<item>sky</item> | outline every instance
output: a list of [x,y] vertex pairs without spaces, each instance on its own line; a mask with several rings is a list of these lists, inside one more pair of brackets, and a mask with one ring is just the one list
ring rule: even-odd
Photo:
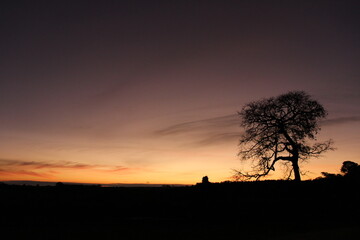
[[[237,113],[248,102],[297,90],[305,91],[324,106],[330,115],[322,123],[322,130],[318,136],[319,140],[334,139],[336,149],[317,159],[311,159],[300,167],[308,174],[303,178],[315,178],[326,172],[338,173],[343,161],[360,161],[360,1],[337,1],[262,1],[258,0],[238,1],[174,1],[170,0],[118,1],[15,1],[0,2],[0,180],[18,180],[107,183],[195,184],[206,174],[212,182],[231,180],[233,169],[249,168],[248,164],[242,163],[237,155],[239,139],[242,131]],[[283,178],[281,171],[276,171],[270,178]]]

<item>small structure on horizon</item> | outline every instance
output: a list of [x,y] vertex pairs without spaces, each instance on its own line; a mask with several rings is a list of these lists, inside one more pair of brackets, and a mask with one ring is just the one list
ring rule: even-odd
[[202,176],[202,181],[201,182],[197,182],[196,185],[197,186],[206,186],[211,184],[211,182],[209,182],[209,180],[208,176],[204,176],[203,178]]
[[209,176],[204,176],[202,179],[202,184],[209,184],[210,183],[208,177]]

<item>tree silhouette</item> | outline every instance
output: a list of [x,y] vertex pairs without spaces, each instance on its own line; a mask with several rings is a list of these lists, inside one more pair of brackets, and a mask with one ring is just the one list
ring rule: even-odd
[[344,161],[342,166],[341,168],[341,172],[344,173],[345,177],[355,178],[359,178],[360,176],[360,167],[357,163],[350,161]]
[[321,173],[323,176],[323,178],[320,177],[316,179],[319,179],[336,180],[343,179],[347,179],[353,181],[359,181],[360,179],[360,166],[358,163],[350,161],[344,161],[340,170],[342,174],[337,174],[325,172],[321,172]]
[[258,180],[259,178],[267,175],[271,170],[275,170],[275,164],[280,161],[289,168],[289,179],[293,173],[296,181],[301,181],[299,164],[299,160],[305,160],[311,157],[317,157],[322,153],[332,148],[332,140],[320,143],[310,143],[316,140],[316,135],[320,129],[319,124],[319,120],[325,118],[327,113],[323,106],[313,99],[303,91],[291,91],[291,92],[275,97],[260,100],[249,103],[238,113],[241,118],[241,125],[246,129],[240,140],[240,150],[238,154],[242,161],[252,160],[254,170],[250,173],[236,170],[235,177],[250,179],[254,178]]
[[355,171],[355,170],[359,165],[357,163],[350,161],[344,161],[342,166],[341,168],[341,172],[345,174],[349,174]]

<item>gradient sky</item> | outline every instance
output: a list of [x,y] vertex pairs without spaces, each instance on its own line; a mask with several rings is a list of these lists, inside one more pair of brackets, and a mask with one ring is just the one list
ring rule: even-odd
[[[301,169],[308,172],[308,178],[318,177],[322,171],[339,172],[342,162],[348,160],[360,163],[360,1],[337,1],[220,1],[150,1],[13,1],[0,2],[0,180],[62,181],[104,183],[173,183],[194,184],[207,174],[210,181],[223,181],[231,179],[232,170],[248,166],[241,163],[237,156],[239,135],[242,131],[236,114],[247,102],[284,93],[291,90],[304,90],[325,106],[330,114],[324,123],[318,140],[333,138],[337,149],[318,159],[312,159]],[[283,177],[280,171],[271,177]]]

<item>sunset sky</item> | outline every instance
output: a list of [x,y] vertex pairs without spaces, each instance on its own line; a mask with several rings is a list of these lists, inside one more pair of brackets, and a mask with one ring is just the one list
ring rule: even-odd
[[[360,163],[360,1],[256,1],[194,1],[149,0],[139,1],[35,1],[0,1],[0,180],[20,180],[107,183],[134,183],[195,184],[206,174],[212,182],[230,180],[233,173],[232,169],[247,168],[237,157],[239,137],[243,130],[239,126],[240,120],[236,114],[248,102],[285,93],[291,90],[304,90],[320,102],[329,112],[328,118],[322,124],[319,140],[334,139],[336,150],[304,164],[302,170],[308,172],[307,178],[317,178],[322,171],[338,173],[343,161],[349,160]],[[270,177],[284,177],[280,171]]]

